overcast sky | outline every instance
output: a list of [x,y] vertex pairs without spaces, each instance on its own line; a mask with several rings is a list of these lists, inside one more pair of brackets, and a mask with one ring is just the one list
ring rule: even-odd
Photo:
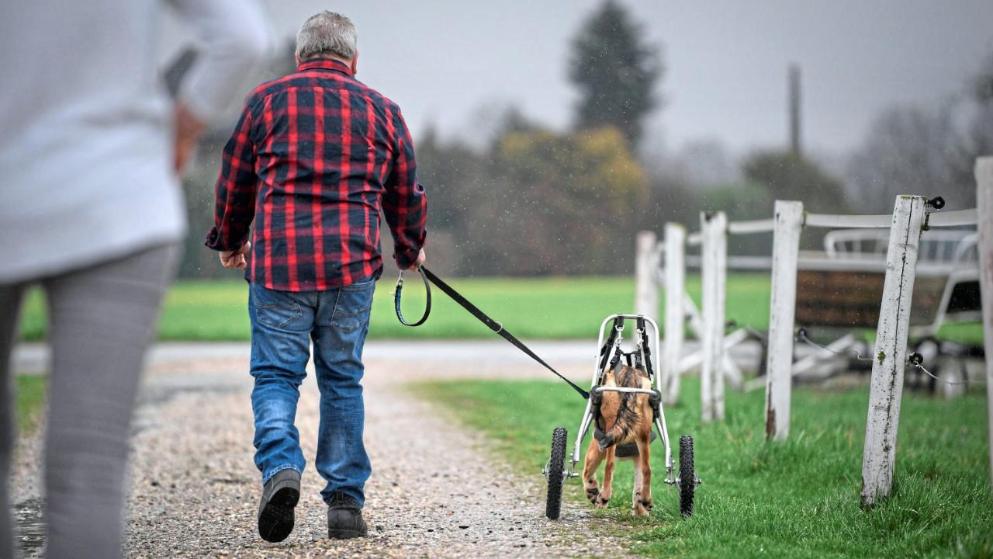
[[[653,118],[648,134],[653,145],[677,149],[689,141],[717,139],[738,153],[752,148],[784,145],[786,138],[786,69],[791,60],[803,68],[804,141],[813,150],[838,156],[857,146],[878,111],[895,103],[929,105],[962,90],[964,82],[993,48],[993,0],[703,0],[699,1],[621,0],[644,26],[647,39],[662,46],[667,71],[659,87],[667,105]],[[265,0],[275,34],[290,38],[305,18],[320,9],[331,9],[349,15],[359,28],[360,78],[399,103],[415,136],[434,122],[445,136],[473,134],[482,108],[515,103],[530,117],[557,128],[568,127],[574,96],[566,75],[569,41],[600,0],[509,0],[490,2],[458,0],[368,1]],[[167,30],[166,45],[171,49],[185,40],[183,34]]]

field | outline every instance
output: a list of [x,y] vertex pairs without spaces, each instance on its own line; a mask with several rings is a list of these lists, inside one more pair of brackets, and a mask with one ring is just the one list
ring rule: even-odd
[[[683,393],[685,405],[666,411],[672,436],[691,432],[695,438],[697,474],[704,482],[698,489],[696,514],[686,521],[679,518],[676,491],[661,484],[664,470],[660,444],[652,455],[656,507],[648,520],[630,517],[631,462],[618,465],[614,496],[604,516],[634,531],[635,551],[650,556],[713,557],[993,557],[993,511],[986,447],[985,397],[979,392],[948,402],[920,395],[905,394],[898,443],[895,495],[869,512],[859,509],[860,471],[868,389],[828,392],[800,389],[794,391],[792,433],[786,444],[766,444],[762,429],[763,392],[727,394],[727,421],[718,424],[700,425],[698,383],[688,378]],[[518,466],[521,474],[537,478],[548,455],[551,430],[560,425],[568,427],[570,454],[583,403],[565,385],[547,382],[460,381],[417,385],[413,390],[449,409],[471,428],[487,434],[494,443],[494,451]],[[587,507],[579,479],[566,481],[565,495]]]
[[[596,329],[605,315],[632,310],[634,295],[633,279],[626,277],[554,278],[532,279],[460,279],[452,281],[453,286],[519,337],[534,339],[595,339]],[[248,339],[247,284],[242,281],[180,281],[172,288],[167,297],[159,327],[159,339],[166,340],[228,341]],[[370,337],[374,339],[417,338],[486,338],[493,334],[438,290],[434,290],[434,309],[427,323],[419,328],[407,328],[398,323],[393,310],[393,278],[384,278],[378,285],[373,307]],[[762,330],[768,326],[769,280],[765,274],[735,274],[728,278],[727,319]],[[44,301],[39,291],[29,294],[22,324],[23,339],[36,340],[44,338],[45,324]],[[404,312],[410,316],[419,315],[423,306],[423,289],[418,278],[408,278],[404,296]],[[981,343],[981,330],[976,324],[947,327],[942,335],[961,341]],[[688,290],[699,304],[700,285],[699,276],[688,278]]]

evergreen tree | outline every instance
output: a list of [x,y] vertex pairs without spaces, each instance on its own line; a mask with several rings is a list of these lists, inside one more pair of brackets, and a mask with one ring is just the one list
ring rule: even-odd
[[658,46],[646,43],[642,40],[643,28],[632,20],[626,9],[614,0],[607,0],[585,23],[573,41],[569,67],[569,77],[581,93],[574,120],[578,129],[588,129],[611,125],[620,130],[632,148],[636,148],[642,134],[643,119],[660,104],[654,92],[655,84],[662,76],[664,70]]

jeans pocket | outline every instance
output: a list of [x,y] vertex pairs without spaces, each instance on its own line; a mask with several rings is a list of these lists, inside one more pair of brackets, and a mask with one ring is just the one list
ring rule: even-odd
[[340,290],[332,319],[333,326],[344,332],[352,332],[368,325],[375,286],[375,279],[343,287]]
[[254,299],[255,315],[256,320],[261,324],[274,329],[297,331],[304,331],[309,330],[309,325],[300,323],[304,313],[301,305],[296,301],[291,293],[271,290],[262,287],[252,286],[252,295]]

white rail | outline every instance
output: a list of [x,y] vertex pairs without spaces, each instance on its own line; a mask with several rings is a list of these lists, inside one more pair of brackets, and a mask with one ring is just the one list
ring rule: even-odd
[[762,219],[764,220],[742,221],[728,223],[727,230],[729,234],[740,235],[748,234],[769,233],[773,231],[775,223],[775,219]]
[[803,225],[806,227],[812,227],[836,229],[858,229],[889,228],[891,224],[892,215],[886,214],[870,215],[872,214],[860,215],[824,214],[807,213],[804,217]]
[[928,215],[926,227],[952,227],[975,226],[979,221],[977,208],[961,210],[943,212],[933,212]]

